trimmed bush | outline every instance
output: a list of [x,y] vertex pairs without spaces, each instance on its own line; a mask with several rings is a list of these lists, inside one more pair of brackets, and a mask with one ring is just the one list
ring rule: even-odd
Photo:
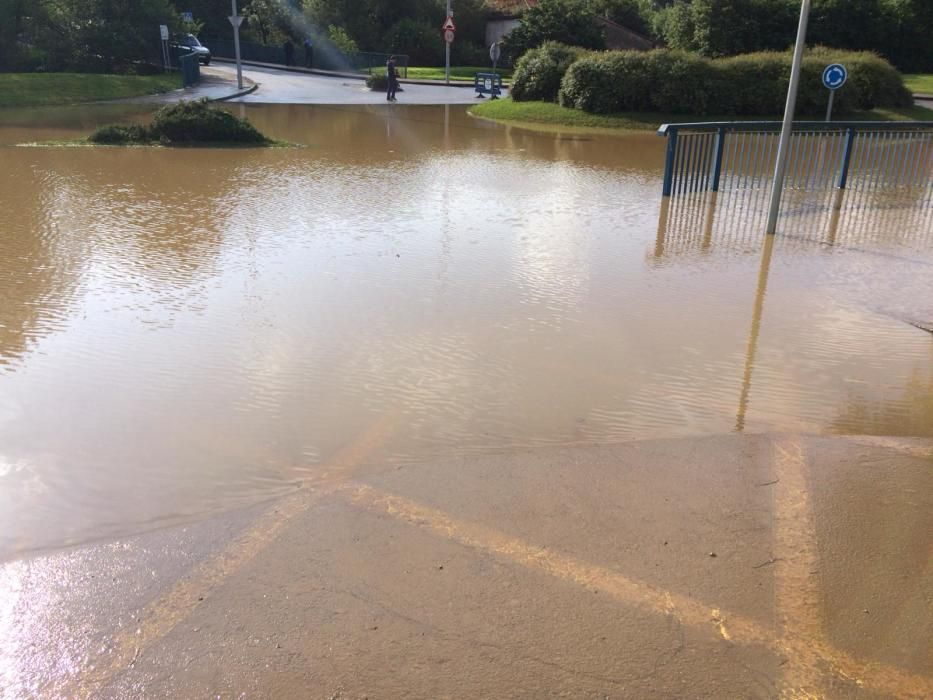
[[107,125],[96,130],[89,138],[92,143],[112,145],[147,143],[152,140],[147,128],[139,125],[121,126],[123,125]]
[[[776,115],[783,111],[792,58],[789,53],[764,52],[711,60],[689,52],[660,49],[644,53],[625,51],[586,55],[572,64],[562,80],[559,98],[561,105],[601,114],[632,111],[677,114],[700,114],[750,116]],[[820,80],[825,66],[835,62],[846,64],[850,80],[837,92],[835,110],[839,114],[882,107],[908,107],[913,102],[900,74],[886,61],[871,52],[846,52],[819,48],[807,53],[803,66],[797,113],[804,116],[818,116],[826,109],[827,93]]]
[[88,139],[92,143],[113,145],[162,143],[168,145],[206,143],[211,144],[239,144],[264,145],[272,143],[247,121],[210,105],[206,99],[195,101],[184,101],[161,108],[155,115],[151,126],[129,125],[107,125],[96,130]]
[[177,144],[204,143],[224,143],[261,144],[267,142],[267,138],[247,121],[223,110],[211,106],[206,98],[195,101],[183,101],[161,108],[155,115],[150,131],[153,138],[164,143]]
[[564,75],[572,63],[588,53],[585,49],[565,45],[558,42],[549,41],[534,49],[527,51],[517,63],[513,75],[510,94],[514,101],[541,101],[556,102]]
[[387,92],[388,86],[388,79],[385,72],[376,72],[369,75],[366,79],[365,83],[370,90],[380,92]]

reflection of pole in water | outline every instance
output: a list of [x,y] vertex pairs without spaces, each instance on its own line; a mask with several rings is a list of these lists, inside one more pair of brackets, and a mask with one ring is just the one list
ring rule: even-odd
[[759,273],[752,323],[749,333],[741,394],[736,422],[736,432],[744,432],[753,370],[755,363],[765,300],[775,237],[770,235],[765,237],[765,241]]
[[836,244],[839,225],[841,214],[841,204],[844,194],[844,190],[838,189],[833,196],[833,207],[829,223],[829,229],[827,239],[827,243],[834,246]]
[[711,246],[715,211],[718,197],[718,192],[713,192],[709,197],[702,241],[702,252],[708,252]]
[[449,148],[449,112],[450,108],[449,104],[444,104],[444,129],[445,147]]
[[662,198],[656,242],[655,252],[654,254],[656,258],[661,258],[664,256],[666,236],[669,218],[669,213],[671,198],[669,197]]

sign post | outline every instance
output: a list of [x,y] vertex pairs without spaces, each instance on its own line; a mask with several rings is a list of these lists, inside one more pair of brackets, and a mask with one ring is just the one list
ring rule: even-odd
[[228,19],[233,27],[234,33],[235,54],[237,71],[238,90],[243,90],[243,84],[241,58],[239,35],[239,29],[244,19],[238,15],[236,0],[231,0],[232,14]]
[[802,0],[800,17],[784,117],[779,144],[771,195],[766,233],[770,235],[775,234],[785,178],[787,159],[793,127],[793,118],[795,112],[804,50],[806,42],[807,29],[811,7],[811,0]]
[[[497,65],[498,61],[501,56],[501,47],[500,42],[494,42],[490,47],[489,54],[493,64],[493,74],[497,74]],[[491,97],[492,100],[498,99],[497,93],[494,90]]]
[[447,14],[446,19],[442,27],[442,31],[445,42],[445,81],[448,86],[450,85],[450,57],[451,45],[454,40],[456,28],[452,18],[451,0],[447,0]]
[[825,69],[823,73],[822,80],[823,84],[830,91],[826,119],[827,122],[831,121],[835,92],[843,86],[847,80],[847,70],[842,64],[832,64]]
[[171,58],[169,46],[169,29],[167,25],[160,25],[161,45],[164,69],[168,72],[171,68]]

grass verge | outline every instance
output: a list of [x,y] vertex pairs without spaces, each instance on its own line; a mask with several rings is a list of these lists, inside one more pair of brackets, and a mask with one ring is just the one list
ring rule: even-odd
[[[445,71],[444,67],[408,67],[407,79],[428,80],[445,80]],[[451,80],[473,82],[476,73],[485,72],[492,72],[491,67],[477,67],[451,66]],[[496,72],[502,75],[503,80],[511,79],[512,73],[511,69],[505,69],[499,68]],[[400,68],[400,72],[404,77],[404,70]]]
[[57,73],[0,73],[0,107],[36,107],[75,104],[133,97],[170,91],[180,87],[180,78],[175,74],[164,74],[145,76]]
[[[669,114],[653,113],[624,113],[609,115],[593,114],[547,102],[515,102],[507,98],[499,100],[490,100],[474,106],[469,110],[474,116],[514,124],[548,128],[562,127],[604,130],[654,130],[664,123],[715,121],[747,121],[780,120],[779,116],[756,117],[738,120],[733,116]],[[846,119],[867,121],[916,120],[933,121],[933,110],[917,106],[900,109],[881,109],[852,114]],[[818,121],[823,117],[812,117]]]
[[905,85],[914,93],[933,95],[933,74],[906,74],[904,78]]

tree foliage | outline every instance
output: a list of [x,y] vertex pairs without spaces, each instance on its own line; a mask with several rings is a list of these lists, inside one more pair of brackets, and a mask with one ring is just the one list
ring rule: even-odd
[[[646,8],[656,36],[672,48],[696,51],[706,56],[716,57],[761,50],[782,50],[794,43],[800,4],[797,0],[676,0],[671,4]],[[853,50],[872,50],[889,59],[902,70],[922,72],[933,70],[933,5],[930,0],[813,0],[807,43]]]
[[169,24],[177,27],[180,22],[178,12],[169,0],[37,0],[30,2],[15,0],[0,0],[0,32],[3,47],[0,51],[0,68],[32,67],[50,70],[73,69],[111,72],[139,69],[154,56],[159,56],[159,24]]
[[508,35],[505,42],[509,54],[516,59],[528,50],[541,45],[546,41],[556,41],[564,44],[591,49],[605,49],[603,30],[598,21],[599,15],[596,3],[578,0],[542,0],[538,4],[527,10],[521,17],[521,24]]

